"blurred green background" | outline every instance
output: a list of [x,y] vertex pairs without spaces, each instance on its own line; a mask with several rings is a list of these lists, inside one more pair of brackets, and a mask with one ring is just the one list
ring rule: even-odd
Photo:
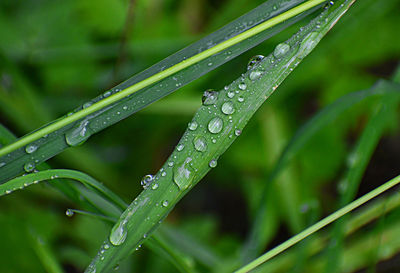
[[[262,3],[260,0],[86,0],[0,0],[0,122],[17,135],[21,136],[66,113],[129,77],[215,30]],[[346,94],[369,88],[380,78],[390,79],[400,61],[400,0],[359,0],[323,40],[317,48],[289,77],[252,119],[241,136],[221,158],[216,167],[178,205],[165,222],[206,245],[227,263],[214,272],[225,272],[238,259],[240,247],[250,228],[263,185],[282,150],[296,131],[320,109]],[[253,55],[270,53],[276,44],[290,37],[299,27],[303,21],[129,118],[94,136],[82,146],[68,150],[49,161],[51,167],[76,169],[87,173],[102,182],[129,202],[141,191],[140,181],[143,176],[157,172],[173,149],[201,102],[201,93],[208,88],[220,89],[245,71],[248,59]],[[46,272],[38,252],[43,248],[53,254],[66,272],[81,272],[94,256],[111,227],[97,220],[78,215],[68,219],[64,213],[67,208],[79,208],[60,193],[43,184],[0,198],[0,272]],[[358,105],[339,117],[314,136],[278,178],[269,201],[273,204],[267,249],[283,241],[312,223],[337,209],[338,181],[345,171],[347,154],[361,133],[374,105],[374,101]],[[391,125],[380,142],[364,175],[358,197],[400,173],[400,133],[399,111],[391,119]],[[176,272],[170,262],[144,247],[120,267],[119,272]],[[400,272],[399,244],[387,257],[376,265],[376,272]],[[399,209],[389,214],[386,225],[398,222]],[[350,272],[368,272],[369,264],[351,267]],[[314,272],[300,264],[289,272]],[[358,232],[367,234],[374,226]],[[302,211],[311,203],[313,210]]]

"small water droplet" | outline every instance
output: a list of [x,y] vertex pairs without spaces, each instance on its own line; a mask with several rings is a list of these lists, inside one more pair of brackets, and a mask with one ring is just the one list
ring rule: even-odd
[[208,125],[208,129],[211,133],[216,134],[220,132],[222,130],[223,126],[223,120],[221,118],[217,117],[214,118],[209,121]]
[[167,207],[169,203],[166,199],[165,201],[163,201],[162,205],[163,207]]
[[240,136],[242,132],[240,129],[235,129],[235,134],[236,136]]
[[155,182],[152,186],[152,189],[155,190],[158,188],[158,184],[156,183]]
[[126,110],[129,108],[127,106],[122,106],[124,107],[121,109]]
[[249,60],[247,67],[247,70],[253,69],[256,66],[265,58],[263,55],[257,55],[253,57]]
[[26,153],[30,154],[36,151],[38,147],[38,146],[31,144],[30,144],[26,146],[25,149]]
[[84,103],[82,107],[83,107],[83,109],[90,107],[92,104],[92,102],[88,102]]
[[184,149],[184,145],[183,144],[179,144],[177,147],[178,152],[179,151],[182,151]]
[[244,98],[241,96],[239,97],[238,98],[238,102],[244,102]]
[[167,173],[164,171],[161,173],[162,178],[163,177],[165,177]]
[[245,89],[246,91],[247,85],[243,82],[239,84],[238,87],[239,89],[244,91]]
[[235,96],[235,92],[231,90],[230,92],[229,90],[227,94],[228,98],[233,98]]
[[65,213],[67,215],[65,216],[71,217],[75,214],[74,213],[71,209],[67,209]]
[[24,165],[24,170],[27,172],[32,172],[35,168],[35,164],[31,162],[29,162]]
[[145,189],[147,189],[151,183],[154,179],[153,175],[147,174],[149,175],[146,175],[142,178],[141,183],[142,187]]
[[188,126],[189,130],[193,131],[197,129],[198,125],[199,124],[195,121],[191,121],[193,122],[190,122]]
[[205,138],[201,136],[196,136],[193,141],[194,146],[197,151],[201,152],[205,152],[207,149],[207,143]]
[[215,91],[211,89],[207,89],[203,94],[202,101],[203,105],[211,105],[215,104],[218,98],[218,92]]
[[221,110],[224,114],[229,115],[233,113],[234,113],[235,109],[233,103],[231,102],[226,102],[222,105]]
[[277,45],[273,53],[273,54],[276,58],[280,58],[287,54],[290,49],[290,45],[289,45],[285,43],[281,43]]
[[214,168],[217,166],[217,160],[214,159],[209,162],[209,167]]
[[6,190],[5,192],[6,194],[10,194],[12,191],[10,190]]
[[107,244],[105,244],[104,247],[104,249],[107,249],[105,250],[109,249],[109,245]]
[[110,241],[113,245],[118,246],[122,244],[125,240],[127,235],[127,232],[125,227],[126,221],[126,219],[122,220],[121,220],[115,224],[111,231],[109,238]]
[[171,167],[174,165],[174,161],[173,163],[172,161],[168,163],[168,166]]
[[264,73],[260,70],[255,70],[251,71],[249,75],[249,79],[252,81],[254,81],[260,78],[263,74]]
[[104,99],[105,98],[111,95],[111,91],[106,91],[103,95]]
[[4,162],[0,162],[0,168],[6,165],[6,163]]

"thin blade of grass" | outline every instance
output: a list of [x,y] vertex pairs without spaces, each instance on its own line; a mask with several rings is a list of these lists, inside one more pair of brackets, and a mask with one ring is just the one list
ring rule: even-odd
[[93,134],[127,117],[197,78],[265,40],[311,12],[326,0],[311,0],[307,1],[293,0],[289,1],[279,0],[271,0],[212,34],[133,77],[78,108],[74,111],[23,137],[11,144],[0,149],[0,162],[2,162],[0,182],[5,181],[28,169],[23,167],[27,164],[34,166],[52,157],[69,147],[81,144]]
[[379,80],[374,86],[366,90],[352,93],[344,96],[320,111],[298,130],[284,150],[271,172],[265,184],[263,192],[263,196],[260,202],[253,225],[243,249],[242,259],[247,262],[254,258],[265,246],[265,240],[260,237],[264,228],[264,218],[267,217],[268,206],[267,199],[268,194],[275,180],[281,172],[287,165],[298,153],[301,149],[311,138],[314,135],[345,111],[357,104],[369,99],[377,99],[385,96],[396,95],[400,96],[400,85],[386,80]]
[[397,176],[374,190],[350,203],[341,209],[337,211],[296,235],[290,239],[269,251],[255,260],[239,269],[234,273],[241,273],[248,272],[252,270],[258,266],[266,262],[282,252],[306,238],[329,224],[335,221],[348,213],[353,210],[378,196],[384,192],[394,187],[400,183],[400,176]]
[[126,257],[153,232],[181,198],[215,166],[219,157],[234,141],[251,117],[262,104],[276,89],[279,85],[315,47],[326,34],[348,9],[354,1],[343,0],[326,9],[306,26],[284,43],[280,44],[274,52],[251,67],[239,78],[218,93],[205,93],[203,106],[198,110],[175,150],[171,154],[168,160],[140,194],[123,213],[99,251],[97,255],[85,272],[107,272],[122,259]]

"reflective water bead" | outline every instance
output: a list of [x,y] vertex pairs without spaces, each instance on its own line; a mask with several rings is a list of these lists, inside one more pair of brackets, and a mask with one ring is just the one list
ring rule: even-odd
[[222,105],[221,110],[224,114],[229,115],[233,113],[234,113],[235,109],[233,103],[231,102],[226,102]]
[[243,102],[244,100],[245,99],[241,96],[239,97],[238,98],[238,102]]
[[280,58],[287,54],[290,49],[290,46],[288,44],[284,43],[281,43],[277,45],[273,53],[276,58]]
[[214,168],[217,166],[217,160],[214,159],[209,162],[209,167]]
[[29,162],[24,165],[24,170],[27,172],[32,172],[35,168],[35,164],[31,162]]
[[158,184],[156,183],[154,183],[151,188],[154,190],[156,190],[158,188]]
[[184,145],[183,144],[179,144],[177,147],[178,152],[179,151],[182,151],[184,149]]
[[211,105],[215,104],[218,98],[218,92],[215,91],[211,89],[208,89],[203,93],[202,102],[203,105]]
[[147,174],[149,175],[145,175],[142,179],[141,181],[141,185],[142,185],[144,189],[147,189],[148,187],[154,179],[153,175]]
[[124,218],[124,220],[117,222],[112,229],[110,233],[109,239],[112,244],[116,246],[118,246],[122,244],[125,240],[127,235],[126,227],[125,229],[126,220]]
[[253,57],[249,60],[247,67],[247,70],[249,70],[253,68],[259,64],[265,57],[262,55],[257,55]]
[[235,129],[235,135],[237,136],[241,135],[242,131],[239,129]]
[[254,81],[260,78],[263,74],[264,73],[260,70],[255,70],[251,71],[249,75],[249,79],[252,81]]
[[71,217],[75,214],[74,213],[71,209],[67,209],[65,213],[67,215],[65,216]]
[[216,134],[220,132],[222,130],[223,126],[223,120],[221,118],[217,117],[211,119],[208,124],[208,129],[211,133]]
[[201,152],[205,152],[207,150],[207,146],[206,139],[204,137],[200,136],[196,136],[193,141],[194,146],[197,151]]
[[227,95],[229,99],[230,98],[233,98],[235,96],[235,92],[233,91],[228,91]]
[[193,122],[190,122],[188,126],[189,130],[193,131],[197,129],[198,125],[199,124],[195,121],[191,121]]
[[239,84],[238,87],[240,90],[246,90],[247,86],[244,82],[243,82]]
[[314,49],[318,42],[317,39],[319,34],[316,32],[312,32],[306,35],[306,36],[301,43],[298,52],[298,56],[299,58],[303,58],[306,56]]
[[163,207],[167,207],[169,203],[166,199],[165,201],[163,201],[162,205]]
[[31,144],[30,144],[26,146],[25,149],[26,153],[30,154],[36,151],[38,147],[38,146]]
[[92,102],[85,102],[87,103],[83,104],[82,108],[83,106],[83,109],[90,107],[92,104]]
[[181,164],[177,164],[173,171],[173,180],[180,190],[183,190],[187,188],[190,184],[192,182],[194,170],[191,168],[190,163],[193,159],[191,157],[187,157]]

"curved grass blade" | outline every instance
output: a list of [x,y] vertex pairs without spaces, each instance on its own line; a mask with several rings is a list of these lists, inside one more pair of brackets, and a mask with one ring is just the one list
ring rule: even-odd
[[[350,202],[355,196],[357,192],[365,170],[379,141],[381,138],[393,114],[399,104],[399,96],[385,96],[382,100],[364,130],[353,151],[351,151],[348,157],[348,169],[339,185],[339,190],[341,194],[339,205],[341,207]],[[340,258],[343,250],[344,228],[344,218],[340,221],[336,222],[332,234],[332,238],[336,243],[331,245],[328,254],[329,258],[327,263],[326,272],[338,272],[341,268]]]
[[317,132],[327,125],[346,110],[365,100],[375,98],[381,98],[387,96],[400,96],[400,85],[386,80],[379,80],[374,86],[367,90],[352,93],[344,96],[332,104],[326,107],[313,117],[303,126],[299,129],[284,150],[274,167],[265,184],[259,207],[256,214],[255,220],[244,247],[243,252],[243,261],[249,261],[255,257],[265,246],[265,241],[260,236],[262,233],[264,218],[267,214],[268,208],[267,198],[269,189],[276,178],[285,167],[298,153],[301,149],[311,138]]
[[0,185],[0,196],[11,193],[16,190],[23,189],[28,186],[44,181],[50,181],[54,179],[71,179],[80,182],[88,188],[97,192],[102,196],[122,210],[124,210],[128,205],[117,195],[96,180],[90,176],[81,172],[73,170],[59,169],[52,169],[29,174],[18,177],[11,180],[6,183]]
[[52,157],[69,147],[81,144],[93,134],[125,118],[206,73],[265,40],[308,14],[327,0],[310,0],[306,1],[294,0],[289,1],[281,0],[273,0],[267,2],[219,30],[196,43],[182,50],[106,92],[67,115],[56,120],[9,145],[0,149],[0,162],[2,162],[0,182],[5,181],[23,172],[31,170],[24,167],[25,165],[34,166]]
[[147,185],[145,190],[137,197],[123,213],[95,258],[85,272],[108,272],[120,260],[127,256],[152,233],[180,199],[205,176],[211,168],[216,167],[218,158],[233,142],[239,135],[251,117],[261,105],[276,89],[279,85],[304,58],[308,55],[331,28],[347,10],[354,1],[342,0],[324,11],[286,42],[278,45],[274,52],[267,57],[251,63],[247,72],[228,86],[219,92],[205,92],[203,99],[203,106],[198,110],[185,133],[165,164]]
[[280,245],[274,248],[250,263],[234,272],[237,273],[241,273],[248,272],[271,259],[297,243],[331,223],[372,199],[378,196],[384,192],[394,187],[400,183],[400,176],[397,176],[374,190],[350,203],[341,209],[332,214],[306,229]]

